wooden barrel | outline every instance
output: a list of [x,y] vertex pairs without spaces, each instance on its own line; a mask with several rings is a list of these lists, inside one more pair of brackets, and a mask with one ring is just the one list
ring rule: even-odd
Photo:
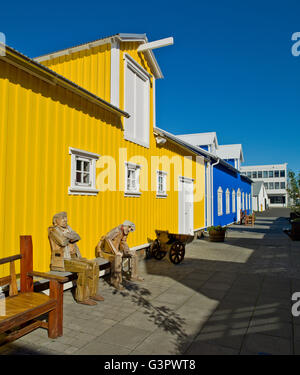
[[211,230],[209,232],[209,238],[211,242],[224,242],[225,234],[226,233],[225,231]]

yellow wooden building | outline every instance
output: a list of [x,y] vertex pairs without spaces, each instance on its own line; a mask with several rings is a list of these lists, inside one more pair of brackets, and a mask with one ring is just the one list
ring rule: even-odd
[[70,226],[79,233],[82,239],[79,244],[82,255],[89,258],[94,257],[94,249],[100,237],[110,229],[127,219],[136,223],[136,231],[129,236],[129,246],[140,250],[155,238],[155,229],[166,229],[171,232],[192,233],[205,227],[205,173],[204,158],[196,149],[156,126],[155,105],[155,81],[163,77],[146,36],[137,34],[118,34],[113,36],[32,59],[7,46],[0,56],[0,257],[16,254],[19,248],[19,235],[25,234],[33,236],[35,270],[45,271],[49,270],[50,254],[47,230],[56,212],[67,211]]

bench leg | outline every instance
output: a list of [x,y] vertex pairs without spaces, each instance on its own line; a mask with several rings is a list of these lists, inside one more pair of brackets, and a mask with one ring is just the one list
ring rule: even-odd
[[54,311],[49,312],[48,325],[48,334],[49,338],[56,338],[63,335],[63,284],[58,282],[55,280],[51,280],[50,283],[50,297],[56,300],[57,304],[56,309],[52,310]]

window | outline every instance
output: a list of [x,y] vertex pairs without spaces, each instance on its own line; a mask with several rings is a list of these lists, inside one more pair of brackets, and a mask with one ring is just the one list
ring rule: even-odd
[[263,171],[263,178],[268,178],[268,171]]
[[269,178],[273,178],[273,171],[269,171]]
[[244,195],[244,191],[242,194],[242,210],[246,209],[245,208]]
[[258,175],[257,173],[258,178],[262,178],[262,171],[258,171]]
[[274,189],[274,184],[275,183],[271,182],[269,184],[269,189]]
[[268,188],[268,182],[265,182],[264,185],[267,190]]
[[129,56],[125,54],[125,111],[129,113],[130,118],[126,119],[124,123],[125,127],[124,136],[125,139],[146,147],[149,147],[149,136],[150,130],[149,126],[150,116],[150,112],[149,105],[150,101],[149,92],[150,92],[149,75],[146,71]]
[[286,200],[285,202],[285,196],[271,196],[270,199],[270,203],[273,204],[285,204]]
[[230,212],[230,192],[228,188],[227,187],[226,194],[226,214],[229,214]]
[[275,189],[279,189],[279,185],[280,187],[279,183],[280,182],[275,182]]
[[285,182],[281,182],[280,185],[280,187],[281,189],[285,189]]
[[224,215],[223,214],[223,191],[221,187],[219,187],[218,190],[218,216]]
[[157,171],[157,197],[167,197],[167,173],[162,171]]
[[256,180],[257,176],[257,172],[255,171],[256,172],[252,172],[252,178],[255,178]]
[[71,182],[70,186],[68,190],[69,194],[80,195],[96,195],[100,191],[96,189],[96,162],[99,158],[99,155],[86,151],[73,148],[69,147],[69,153],[71,156]]
[[277,178],[279,177],[279,171],[278,170],[274,172],[274,177]]
[[280,177],[285,177],[285,170],[281,170],[280,173]]
[[251,178],[252,174],[252,172],[247,172],[247,177]]
[[234,189],[232,192],[232,211],[233,213],[236,212],[236,194]]
[[129,163],[125,163],[125,174],[126,172],[125,179],[125,195],[128,196],[140,196],[141,194],[139,190],[139,182],[140,170],[140,166],[135,164]]

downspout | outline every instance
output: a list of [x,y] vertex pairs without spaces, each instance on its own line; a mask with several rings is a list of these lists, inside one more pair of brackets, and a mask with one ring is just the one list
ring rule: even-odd
[[213,212],[214,204],[214,196],[213,192],[214,186],[213,180],[214,172],[214,167],[219,164],[220,160],[220,157],[217,162],[216,162],[211,165],[212,175],[211,177],[212,179],[211,193],[212,201],[211,208],[212,212],[211,219],[212,225],[214,225],[214,210]]

